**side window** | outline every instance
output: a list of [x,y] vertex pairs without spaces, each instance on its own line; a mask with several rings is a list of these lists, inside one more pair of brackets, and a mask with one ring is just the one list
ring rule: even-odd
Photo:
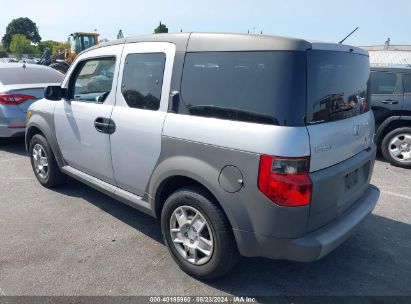
[[403,81],[404,93],[409,94],[411,93],[411,74],[403,74],[402,77]]
[[143,109],[154,110],[158,110],[160,106],[161,94],[166,56],[164,53],[147,53],[145,54],[129,54],[126,58],[122,83],[122,93],[129,107]]
[[395,90],[397,81],[397,77],[395,73],[379,72],[372,72],[371,75],[371,94],[393,94]]
[[97,102],[103,102],[110,92],[112,88],[113,79],[116,59],[113,56],[108,58],[103,58],[87,60],[80,63],[79,64],[77,71],[70,82],[70,98],[80,101]]

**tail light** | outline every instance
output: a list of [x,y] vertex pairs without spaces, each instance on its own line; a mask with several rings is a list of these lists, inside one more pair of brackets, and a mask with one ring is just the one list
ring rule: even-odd
[[368,100],[365,99],[363,102],[363,111],[366,112],[369,110],[369,104]]
[[293,158],[286,158],[263,155],[260,158],[258,185],[259,190],[271,200],[278,205],[292,207],[308,205],[310,203],[312,190],[312,183],[308,175],[309,169],[309,157]]
[[18,105],[28,100],[33,99],[37,99],[35,96],[19,94],[0,94],[0,104],[9,105]]

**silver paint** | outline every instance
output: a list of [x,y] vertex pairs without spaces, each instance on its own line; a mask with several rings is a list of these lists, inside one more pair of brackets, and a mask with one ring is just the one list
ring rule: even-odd
[[241,151],[278,156],[293,157],[310,156],[310,149],[308,133],[306,127],[286,127],[234,121],[168,113],[164,124],[163,135],[170,137],[201,143],[213,145]]
[[361,115],[337,121],[314,125],[307,126],[310,139],[311,150],[311,155],[310,172],[317,171],[331,166],[341,162],[357,154],[371,146],[374,132],[374,120],[372,110]]
[[128,54],[137,53],[156,53],[161,52],[166,54],[166,60],[163,80],[163,84],[159,111],[155,111],[143,109],[131,108],[128,106],[119,88],[117,91],[116,98],[116,105],[113,110],[111,118],[116,124],[118,130],[110,136],[112,162],[115,180],[119,187],[138,195],[143,196],[150,177],[158,160],[161,150],[161,135],[164,121],[167,111],[171,77],[175,53],[175,45],[168,43],[149,42],[143,43],[126,44],[123,54],[119,76],[118,83],[122,84],[122,79],[125,59]]
[[[97,49],[83,54],[76,59],[76,62],[101,56],[115,56],[117,59],[114,74],[112,90],[103,104],[72,100],[63,100],[56,102],[54,118],[57,141],[62,153],[65,162],[69,165],[107,182],[111,184],[115,184],[110,151],[110,139],[108,134],[98,132],[94,126],[94,120],[98,117],[110,118],[115,102],[116,85],[123,45],[116,45],[105,48]],[[73,70],[63,81],[63,87],[67,87],[68,80]]]

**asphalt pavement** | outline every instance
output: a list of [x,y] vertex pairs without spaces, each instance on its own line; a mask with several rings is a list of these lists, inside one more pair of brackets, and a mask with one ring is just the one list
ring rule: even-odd
[[243,258],[237,267],[226,276],[214,282],[202,282],[185,275],[174,263],[162,241],[160,226],[158,221],[78,182],[71,179],[61,188],[50,190],[39,185],[32,172],[29,159],[26,155],[23,139],[13,139],[0,143],[0,295],[214,295],[279,296],[313,295],[411,295],[411,170],[394,167],[380,159],[376,161],[372,182],[381,189],[381,197],[373,213],[347,242],[322,260],[309,264],[253,258]]

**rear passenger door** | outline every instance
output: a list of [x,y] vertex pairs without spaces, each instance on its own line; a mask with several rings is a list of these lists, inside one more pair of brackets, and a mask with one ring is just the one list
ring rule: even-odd
[[155,42],[127,43],[124,48],[118,82],[118,89],[116,95],[116,104],[113,110],[111,118],[116,124],[116,132],[110,136],[112,161],[115,179],[118,187],[139,196],[143,196],[150,177],[160,155],[162,130],[168,107],[168,102],[170,90],[170,84],[175,53],[175,45],[170,43]]
[[403,102],[403,97],[401,80],[399,74],[392,72],[372,71],[370,80],[371,84],[371,107],[374,113],[375,118],[377,126],[378,126],[386,119],[391,116],[399,115],[402,108]]

